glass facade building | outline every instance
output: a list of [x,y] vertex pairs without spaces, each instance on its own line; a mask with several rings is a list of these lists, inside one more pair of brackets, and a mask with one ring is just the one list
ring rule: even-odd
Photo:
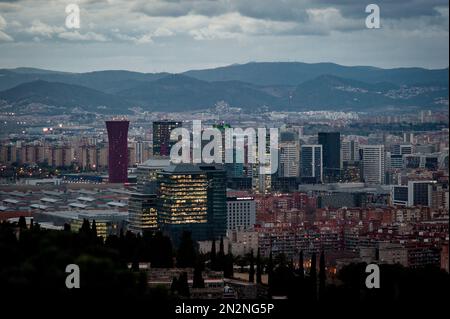
[[154,121],[153,124],[153,156],[170,156],[170,150],[174,143],[170,138],[172,130],[179,127],[182,127],[182,123],[175,121]]
[[153,231],[158,229],[157,216],[156,199],[156,195],[152,194],[132,193],[129,198],[128,202],[129,222],[129,230],[135,233],[143,233],[146,231]]
[[301,177],[303,181],[308,180],[314,183],[321,183],[323,176],[323,168],[322,164],[323,162],[323,158],[322,145],[301,145]]
[[340,132],[319,132],[318,135],[318,144],[322,145],[323,151],[323,170],[326,181],[330,182],[334,182],[339,181],[340,177],[341,167],[341,147]]
[[158,173],[158,222],[162,230],[169,234],[173,241],[177,241],[184,230],[190,231],[194,240],[206,240],[225,236],[226,230],[226,173],[221,165],[205,165],[180,164],[169,166]]

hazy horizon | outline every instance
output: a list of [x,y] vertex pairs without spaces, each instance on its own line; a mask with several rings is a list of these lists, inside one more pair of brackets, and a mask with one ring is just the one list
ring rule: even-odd
[[181,74],[190,71],[203,70],[224,68],[233,66],[250,64],[253,63],[286,63],[315,64],[334,64],[346,67],[371,67],[375,68],[388,70],[389,69],[416,68],[428,70],[444,70],[449,68],[448,64],[446,67],[436,68],[429,68],[418,66],[409,66],[387,67],[380,67],[372,65],[348,65],[332,62],[325,61],[323,62],[314,62],[292,61],[250,61],[248,62],[227,64],[223,65],[213,66],[205,68],[193,68],[181,70],[177,72],[162,71],[152,72],[146,72],[137,70],[129,69],[117,69],[113,68],[109,69],[97,69],[91,70],[89,69],[76,71],[72,71],[60,69],[45,68],[36,66],[26,66],[4,67],[0,67],[0,69],[10,70],[25,69],[32,69],[55,72],[70,73],[86,73],[108,71],[122,71],[126,72],[149,73],[160,73]]

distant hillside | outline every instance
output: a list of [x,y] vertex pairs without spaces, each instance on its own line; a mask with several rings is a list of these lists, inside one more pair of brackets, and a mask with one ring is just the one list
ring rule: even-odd
[[182,75],[171,75],[164,78],[151,82],[146,83],[118,93],[122,97],[135,103],[149,108],[153,110],[179,111],[189,109],[200,109],[212,107],[217,102],[223,100],[236,107],[253,108],[268,104],[275,105],[279,105],[279,98],[264,92],[264,89],[247,83],[233,81],[223,82],[210,82],[202,81]]
[[42,80],[50,82],[57,82],[69,84],[73,84],[83,86],[108,93],[114,93],[140,84],[147,81],[153,81],[168,75],[168,73],[154,73],[156,74],[116,70],[99,71],[83,73],[71,73],[25,68],[20,68],[16,69],[0,69],[0,91],[8,89],[21,84],[33,81]]
[[309,110],[356,110],[360,111],[371,110],[375,108],[398,107],[434,107],[437,100],[443,96],[448,96],[448,89],[437,86],[413,86],[409,87],[401,86],[385,82],[373,84],[351,80],[329,75],[324,75],[303,83],[296,87],[292,95],[291,108],[296,110],[300,109]]
[[436,83],[441,85],[448,86],[448,69],[434,70],[430,70],[419,68],[407,68],[383,69],[366,66],[344,66],[332,63],[316,63],[312,64],[296,62],[262,62],[228,66],[212,69],[188,71],[183,74],[205,81],[228,81],[233,80],[247,82],[260,85],[297,85],[323,75],[329,75],[371,83],[384,82],[389,82],[400,85],[406,85]]
[[[0,100],[4,100],[12,107],[12,111],[17,112],[27,112],[27,107],[31,104],[40,104],[53,107],[55,108],[54,112],[59,113],[62,111],[70,112],[72,109],[77,108],[87,111],[100,113],[127,112],[128,103],[115,96],[81,86],[39,80],[32,82],[21,84],[13,88],[0,93]],[[49,110],[50,114],[53,111]]]
[[0,69],[0,109],[27,113],[32,112],[63,113],[72,112],[74,107],[77,111],[99,112],[106,113],[127,112],[132,108],[137,106],[149,111],[185,111],[203,109],[212,107],[219,101],[225,101],[233,107],[239,107],[246,111],[256,111],[261,105],[277,111],[338,110],[366,111],[387,109],[395,111],[408,112],[423,108],[448,108],[448,69],[436,70],[429,70],[418,68],[383,69],[363,66],[357,67],[350,67],[329,63],[310,64],[295,62],[251,63],[206,70],[189,71],[182,74],[156,73],[144,73],[115,70],[80,73],[70,73],[29,68],[7,69]]

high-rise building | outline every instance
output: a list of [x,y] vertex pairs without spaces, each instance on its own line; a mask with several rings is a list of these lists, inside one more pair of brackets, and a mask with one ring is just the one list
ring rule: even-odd
[[413,143],[414,141],[414,133],[408,132],[404,132],[403,135],[403,142],[408,143]]
[[162,230],[166,232],[175,242],[180,238],[182,231],[186,230],[190,231],[194,240],[206,240],[214,238],[219,238],[226,235],[226,174],[221,165],[205,165],[179,164],[177,165],[171,165],[158,173],[158,222]]
[[412,154],[413,152],[413,146],[410,144],[395,144],[397,145],[393,145],[392,152],[393,155],[405,155]]
[[319,132],[318,135],[318,144],[322,145],[323,153],[323,173],[326,180],[330,182],[337,181],[340,179],[341,165],[341,147],[340,132]]
[[391,194],[392,202],[394,205],[411,207],[416,206],[423,206],[432,207],[432,202],[433,194],[436,189],[436,182],[427,180],[421,180],[419,181],[408,181],[408,185],[395,185],[391,187]]
[[153,231],[158,229],[157,217],[156,196],[155,194],[132,193],[129,198],[128,202],[129,220],[129,230],[136,233],[143,233],[146,231]]
[[[268,174],[261,171],[262,168],[264,172],[265,171],[270,168],[270,165],[272,165],[271,157],[271,153],[270,134],[267,134],[265,140],[266,141],[260,141],[257,136],[256,140],[257,142],[257,149],[255,144],[252,146],[256,155],[256,163],[248,165],[251,167],[252,186],[253,192],[261,194],[265,194],[270,192],[272,188],[272,174]],[[261,154],[259,150],[264,149],[265,144],[265,153]],[[263,158],[260,157],[262,154]],[[249,149],[246,151],[250,151]]]
[[256,222],[256,205],[253,197],[248,196],[238,197],[234,196],[232,197],[227,197],[227,229],[230,230],[245,230],[252,229]]
[[408,200],[409,198],[408,206],[426,206],[430,207],[432,202],[433,184],[437,183],[434,181],[408,181]]
[[394,185],[392,186],[391,187],[391,200],[393,205],[402,206],[408,206],[408,195],[409,197],[408,190],[408,186],[406,185]]
[[0,146],[0,163],[5,164],[9,164],[13,163],[17,161],[17,149],[16,145],[10,143],[8,144],[4,144]]
[[127,182],[128,178],[128,144],[127,140],[128,136],[129,121],[125,120],[114,120],[110,121],[106,121],[106,125],[108,134],[109,148],[109,159],[108,163],[109,175],[109,183],[123,183]]
[[182,126],[182,122],[174,121],[154,121],[153,124],[153,156],[170,156],[170,150],[174,143],[170,138],[171,136],[171,131],[174,129]]
[[299,169],[300,151],[298,142],[284,142],[279,144],[279,168],[278,175],[281,177],[299,177]]
[[314,183],[318,183],[322,182],[323,178],[323,152],[322,145],[301,145],[301,177],[303,181],[310,181]]
[[390,157],[390,168],[393,169],[402,169],[403,167],[403,155],[397,154],[392,154]]
[[347,140],[342,142],[342,160],[345,161],[358,161],[359,159],[359,145],[358,141],[352,140]]
[[145,162],[146,161],[150,158],[150,142],[148,141],[138,141],[135,143],[136,161],[136,162],[140,164]]
[[67,167],[71,165],[74,159],[74,150],[72,147],[65,145],[52,145],[47,147],[45,151],[47,160],[49,165],[53,167]]
[[422,161],[422,157],[418,154],[407,154],[409,155],[404,155],[403,160],[404,158],[404,164],[407,169],[416,169],[421,167]]
[[96,145],[83,145],[82,147],[81,145],[79,152],[80,156],[79,160],[79,164],[83,170],[97,170],[98,168],[98,150]]
[[383,184],[385,177],[385,162],[384,145],[365,145],[360,147],[360,153],[361,175],[362,179],[365,183],[372,184]]
[[165,168],[167,168],[170,164],[170,159],[150,159],[137,166],[136,172],[137,180],[137,188],[138,192],[150,194],[156,194],[157,188],[157,174]]

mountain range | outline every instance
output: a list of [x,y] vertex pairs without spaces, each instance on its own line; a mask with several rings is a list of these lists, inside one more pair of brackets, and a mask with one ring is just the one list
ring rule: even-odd
[[264,62],[233,65],[212,69],[188,71],[180,74],[160,73],[145,73],[113,70],[82,73],[70,73],[30,68],[0,69],[0,112],[59,114],[77,112],[90,112],[112,114],[130,113],[138,107],[148,111],[177,111],[198,110],[210,108],[220,101],[226,101],[230,106],[242,108],[245,112],[252,112],[263,106],[268,106],[269,110],[282,111],[333,110],[358,111],[369,112],[375,110],[395,110],[407,112],[425,108],[448,108],[448,83],[449,69],[430,70],[421,68],[407,68],[385,69],[366,66],[346,66],[330,63],[321,63],[311,64],[296,62]]

